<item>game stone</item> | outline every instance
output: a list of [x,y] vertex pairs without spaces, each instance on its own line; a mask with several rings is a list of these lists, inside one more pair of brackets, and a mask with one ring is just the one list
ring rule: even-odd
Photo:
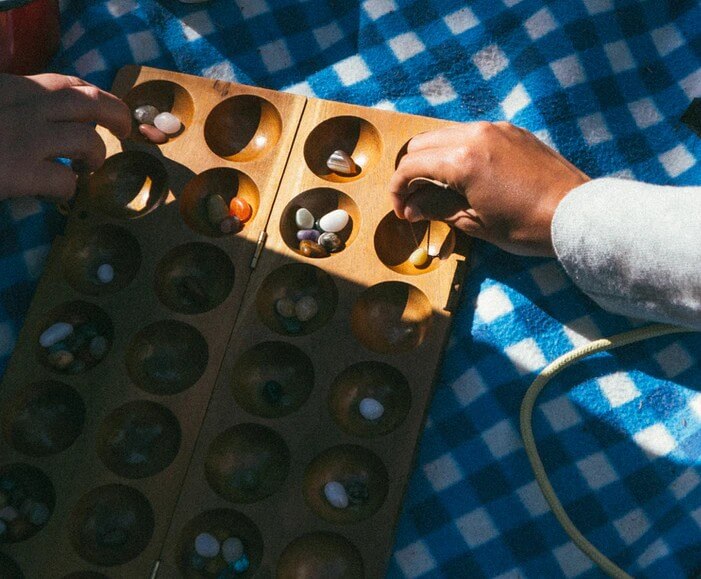
[[144,123],[139,125],[138,130],[146,139],[155,144],[165,144],[168,140],[168,135],[153,125]]
[[133,110],[133,116],[136,121],[140,124],[153,125],[156,117],[159,113],[158,109],[151,105],[143,105]]

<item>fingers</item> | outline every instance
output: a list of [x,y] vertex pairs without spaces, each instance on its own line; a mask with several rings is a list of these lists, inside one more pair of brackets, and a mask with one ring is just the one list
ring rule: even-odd
[[394,209],[398,217],[403,217],[407,187],[410,181],[420,177],[434,179],[459,191],[461,190],[457,183],[458,175],[461,181],[469,175],[471,169],[467,157],[466,151],[462,148],[440,148],[436,147],[405,155],[401,160],[399,165],[392,177],[389,184],[389,191],[392,197]]
[[497,128],[503,130],[516,131],[520,130],[515,126],[503,121],[492,123],[483,121],[465,123],[419,134],[412,138],[407,145],[407,151],[410,153],[430,148],[439,147],[459,146],[461,144],[468,144],[473,140],[491,137]]
[[106,155],[106,145],[95,129],[86,124],[74,122],[60,122],[52,124],[47,130],[52,134],[45,136],[46,141],[45,158],[50,159],[62,157],[81,161],[85,170],[91,172],[97,170],[104,162]]
[[486,235],[482,221],[464,198],[453,191],[425,187],[410,195],[406,202],[404,215],[407,220],[414,222],[425,220],[442,221],[472,236],[481,237]]
[[449,222],[458,214],[469,209],[469,204],[465,198],[453,191],[442,189],[432,186],[424,186],[406,197],[403,217],[412,222],[423,220],[437,220]]
[[131,132],[131,116],[128,106],[116,96],[101,90],[94,86],[86,84],[72,85],[68,88],[52,92],[45,100],[43,104],[43,112],[46,119],[52,121],[65,121],[93,123],[103,126],[120,138],[125,138]]
[[76,187],[77,175],[69,168],[56,162],[44,161],[28,176],[27,183],[27,194],[41,196],[58,199],[68,199],[72,197],[75,192]]
[[31,81],[40,88],[44,90],[58,90],[63,88],[67,88],[79,86],[87,86],[90,84],[79,78],[74,76],[51,73],[42,74],[27,76],[26,79]]
[[424,132],[413,137],[407,144],[407,152],[410,153],[425,149],[450,145],[456,138],[459,132],[462,127],[450,127]]

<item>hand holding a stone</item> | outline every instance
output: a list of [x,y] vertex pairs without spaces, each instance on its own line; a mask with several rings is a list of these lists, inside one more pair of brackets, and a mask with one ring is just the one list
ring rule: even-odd
[[50,74],[23,77],[0,73],[0,183],[0,198],[38,195],[63,199],[71,197],[75,191],[76,175],[72,169],[55,161],[60,156],[76,161],[87,171],[93,171],[103,164],[106,153],[105,144],[94,128],[95,124],[104,126],[120,138],[127,137],[131,128],[130,110],[120,99],[74,77]]
[[[472,236],[486,240],[512,253],[523,255],[554,256],[550,228],[557,205],[568,192],[587,181],[589,177],[529,132],[505,122],[474,122],[420,134],[412,139],[390,182],[390,191],[397,216],[413,222],[425,219],[442,220]],[[449,189],[409,183],[416,178],[427,178],[446,184]]]

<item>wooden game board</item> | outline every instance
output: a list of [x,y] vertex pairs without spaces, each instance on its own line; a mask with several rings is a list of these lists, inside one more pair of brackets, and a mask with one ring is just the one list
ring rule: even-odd
[[[112,578],[200,576],[185,565],[194,537],[202,531],[240,535],[252,564],[243,577],[296,577],[301,563],[345,572],[344,577],[382,577],[391,553],[394,530],[440,358],[465,272],[466,243],[442,223],[410,225],[393,217],[386,186],[407,141],[415,134],[446,125],[445,121],[349,105],[142,67],[126,67],[119,72],[112,91],[133,107],[149,103],[180,116],[185,130],[160,147],[143,141],[137,130],[124,142],[101,130],[109,154],[104,168],[82,181],[63,239],[56,240],[0,391],[4,436],[0,441],[0,475],[13,467],[54,503],[49,523],[25,541],[0,544],[0,550],[15,561],[27,577],[56,577],[87,570]],[[54,322],[90,319],[112,340],[108,356],[82,373],[64,374],[48,367],[37,337]],[[25,403],[48,392],[68,409],[67,439],[58,453],[41,452],[16,442],[11,426]],[[295,237],[294,212],[304,206],[317,216],[341,207],[351,215],[343,251],[318,260],[300,255]],[[106,450],[106,443],[129,412],[145,423],[159,423],[158,450],[145,466],[124,465]],[[202,200],[210,192],[245,198],[255,210],[252,218],[238,235],[220,236],[206,220]],[[288,333],[274,313],[275,300],[296,293],[313,293],[320,305],[319,314],[297,334]],[[347,509],[334,509],[323,498],[324,483],[345,478],[365,483],[369,497]],[[121,517],[125,534],[117,548],[95,544],[90,525],[110,508]],[[207,280],[209,307],[183,302],[177,290],[178,278],[188,272]],[[331,174],[324,162],[335,149],[347,150],[362,169],[357,176]],[[290,396],[286,408],[268,407],[260,398],[260,381],[275,378]],[[178,360],[173,375],[160,382],[150,379],[143,367],[153,353]],[[418,242],[439,243],[442,254],[421,271],[406,261]],[[383,400],[387,411],[377,423],[365,422],[357,412],[358,400],[369,395]],[[107,286],[96,284],[89,271],[105,258],[115,264],[115,280]],[[249,477],[247,484],[232,482],[234,475]],[[337,567],[322,567],[325,557]]]

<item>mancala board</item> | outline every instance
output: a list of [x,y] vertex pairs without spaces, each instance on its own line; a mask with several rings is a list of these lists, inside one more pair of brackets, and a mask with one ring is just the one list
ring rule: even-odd
[[[391,553],[393,533],[450,323],[465,273],[467,241],[441,222],[410,224],[393,216],[387,184],[412,135],[449,124],[445,121],[332,102],[143,67],[124,67],[117,76],[112,90],[133,108],[149,103],[182,119],[183,129],[160,146],[145,140],[134,123],[132,136],[122,142],[100,128],[109,155],[103,168],[81,180],[64,236],[56,240],[0,390],[2,409],[0,500],[16,510],[18,522],[0,538],[0,575],[34,577],[382,577]],[[300,252],[295,216],[302,207],[318,219],[339,208],[349,215],[340,250],[318,258]],[[211,194],[245,199],[254,212],[239,234],[224,235],[209,221],[206,205]],[[235,572],[220,553],[205,559],[196,553],[195,542],[205,532],[220,540],[240,538],[247,562]],[[57,368],[53,351],[38,344],[41,335],[59,321],[72,323],[75,359]],[[352,175],[330,171],[325,162],[336,149],[348,152],[357,166]],[[280,315],[280,299],[295,304],[311,298],[315,307],[303,320]],[[361,400],[381,402],[381,416],[368,419],[359,413]],[[417,268],[408,258],[420,245],[436,256]],[[330,504],[327,484],[343,485],[344,506]],[[113,280],[103,284],[94,273],[104,262],[113,265]],[[107,350],[92,356],[95,335]]]

